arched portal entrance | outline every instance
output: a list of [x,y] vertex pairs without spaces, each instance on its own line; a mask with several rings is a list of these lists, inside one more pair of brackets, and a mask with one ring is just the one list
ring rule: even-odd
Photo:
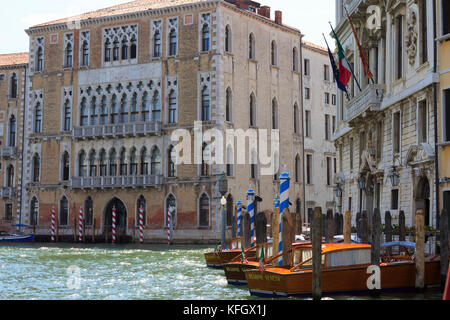
[[431,225],[430,208],[431,210],[430,203],[430,186],[429,181],[427,177],[421,177],[417,185],[415,201],[416,206],[416,210],[421,209],[425,210],[424,211],[424,224],[427,226]]
[[114,206],[116,210],[116,232],[117,240],[120,241],[126,235],[127,221],[127,211],[125,205],[121,200],[117,198],[112,198],[105,208],[104,217],[105,217],[104,222],[105,237],[107,237],[107,241],[111,241],[112,237],[112,213]]

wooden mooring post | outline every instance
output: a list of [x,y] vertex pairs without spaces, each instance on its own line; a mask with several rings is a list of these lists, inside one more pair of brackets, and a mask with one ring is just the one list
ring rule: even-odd
[[[292,247],[293,237],[295,237],[293,230],[293,220],[291,215],[289,211],[289,209],[284,209],[283,213],[282,214],[282,251],[285,253],[291,250]],[[290,254],[286,254],[282,257],[283,265],[289,265],[291,256]]]
[[340,233],[341,228],[340,225],[340,215],[337,211],[334,216],[334,235],[339,235],[343,233]]
[[415,286],[417,290],[423,290],[425,286],[424,278],[425,274],[425,241],[424,218],[424,209],[418,209],[416,213],[415,223],[415,227],[416,255],[416,275]]
[[371,264],[379,266],[380,264],[380,260],[381,240],[381,236],[382,232],[381,227],[381,216],[379,208],[375,208],[373,214],[372,220],[372,224],[371,255]]
[[322,239],[322,221],[323,223],[322,211],[320,207],[316,207],[314,211],[313,219],[312,224],[312,254],[313,258],[312,261],[313,267],[312,274],[312,296],[314,300],[321,300],[322,296]]
[[449,266],[448,267],[449,246],[449,235],[448,231],[449,227],[448,218],[448,213],[446,209],[443,209],[441,214],[440,221],[440,250],[441,276],[441,280],[442,288],[446,288],[445,287]]
[[361,239],[362,243],[367,244],[368,244],[369,240],[368,229],[368,220],[367,211],[363,211],[361,215]]
[[361,225],[361,219],[362,217],[360,212],[357,212],[356,217],[356,222],[357,234],[357,238],[362,238]]
[[326,243],[333,243],[335,227],[334,229],[334,221],[333,212],[332,210],[328,210],[327,212],[326,219],[326,234],[325,232],[326,238]]
[[247,212],[246,211],[243,217],[243,231],[244,245],[244,249],[247,249],[251,247],[251,218],[249,213]]
[[[392,221],[392,217],[390,211],[386,211],[385,214],[385,242],[392,242],[393,240],[393,234]],[[391,254],[391,248],[388,248],[388,253]]]
[[267,243],[267,220],[266,216],[264,212],[261,212],[256,215],[255,220],[256,245],[261,245]]
[[344,218],[344,228],[343,232],[344,236],[344,243],[348,244],[351,243],[351,213],[350,211],[346,211]]
[[403,210],[402,209],[399,213],[399,241],[405,241],[406,239],[406,221],[405,214]]
[[273,215],[272,216],[272,229],[273,249],[273,256],[274,256],[278,255],[279,247],[279,228],[280,224],[279,219],[280,216],[279,211],[279,206],[275,206]]

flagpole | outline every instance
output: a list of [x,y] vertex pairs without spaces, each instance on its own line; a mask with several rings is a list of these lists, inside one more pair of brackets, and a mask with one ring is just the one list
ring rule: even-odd
[[[330,48],[329,47],[328,43],[324,34],[323,32],[322,34],[323,36],[329,52],[331,52]],[[346,88],[344,89],[346,90],[341,90],[345,92],[347,97],[348,101],[350,101],[350,97],[348,92]],[[339,72],[338,71],[337,78],[335,73],[335,80],[338,85],[339,88],[338,80]],[[342,86],[344,85],[341,82]],[[330,59],[332,58],[330,55]],[[329,62],[332,62],[333,63],[332,61]],[[335,64],[335,61],[334,63]],[[334,67],[333,68],[334,70]]]
[[[358,81],[353,69],[346,56],[344,52],[344,57],[352,73],[354,78],[357,85],[360,90],[361,91],[362,91],[361,87]],[[337,41],[337,36],[333,27],[332,26],[331,22],[329,21],[330,26],[333,32],[335,38]]]

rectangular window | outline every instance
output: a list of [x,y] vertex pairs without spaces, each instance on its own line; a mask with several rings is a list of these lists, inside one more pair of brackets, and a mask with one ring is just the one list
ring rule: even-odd
[[360,165],[362,165],[363,159],[362,160],[363,151],[365,150],[366,144],[366,139],[365,132],[361,132],[360,134],[359,143],[359,153]]
[[444,119],[445,121],[443,122],[444,138],[445,141],[450,141],[450,89],[448,89],[444,91],[444,95],[443,108],[444,108],[443,113]]
[[393,122],[393,150],[394,154],[400,152],[400,140],[401,142],[400,135],[401,121],[400,112],[396,112],[393,117],[394,117]]
[[325,115],[325,140],[330,140],[330,136],[329,129],[330,125],[329,124],[330,120],[330,116],[329,115]]
[[330,102],[330,95],[327,91],[324,95],[325,100],[324,98],[324,100],[325,104],[329,104]]
[[378,123],[377,132],[377,147],[376,156],[378,161],[381,160],[382,155],[383,143],[383,121],[379,121]]
[[327,166],[327,186],[330,186],[331,184],[331,178],[332,174],[331,169],[332,171],[331,166],[331,158],[329,157],[326,158]]
[[5,204],[5,213],[4,220],[7,221],[12,221],[13,215],[12,204],[8,203],[9,204]]
[[350,170],[353,170],[354,166],[354,139],[352,138],[350,138]]
[[419,102],[418,109],[417,128],[418,132],[417,131],[418,138],[418,142],[421,143],[425,143],[427,140],[427,104],[426,100],[423,100]]
[[396,39],[395,41],[397,45],[396,48],[396,79],[401,79],[402,77],[403,70],[402,66],[403,44],[403,18],[400,14],[400,16],[396,17],[395,21],[396,35]]
[[307,137],[311,137],[311,112],[307,110],[305,112],[305,136]]
[[336,106],[337,102],[337,98],[335,94],[332,94],[332,105],[335,106]]
[[420,35],[421,57],[421,63],[424,63],[428,61],[427,32],[427,1],[421,1],[419,2],[420,10]]
[[310,61],[309,59],[305,59],[304,62],[304,74],[305,76],[309,76],[310,74]]
[[450,34],[450,1],[446,0],[442,0],[441,2],[442,6],[442,35],[445,35]]
[[312,155],[307,155],[307,161],[306,166],[307,166],[306,170],[307,180],[307,184],[312,184]]
[[306,87],[305,88],[305,99],[308,100],[310,99],[310,88]]
[[330,79],[329,67],[328,65],[324,65],[324,79],[325,81],[329,81]]
[[352,197],[349,197],[348,200],[348,209],[351,213],[352,207]]
[[334,135],[336,131],[336,116],[332,116],[332,134]]
[[391,191],[391,210],[398,210],[399,206],[399,190],[397,189]]

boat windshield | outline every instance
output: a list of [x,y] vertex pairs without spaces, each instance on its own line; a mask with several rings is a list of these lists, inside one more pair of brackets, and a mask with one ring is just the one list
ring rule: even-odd
[[370,264],[371,260],[371,251],[369,247],[368,249],[364,249],[342,250],[328,253],[328,267],[335,267],[344,266],[357,265]]

